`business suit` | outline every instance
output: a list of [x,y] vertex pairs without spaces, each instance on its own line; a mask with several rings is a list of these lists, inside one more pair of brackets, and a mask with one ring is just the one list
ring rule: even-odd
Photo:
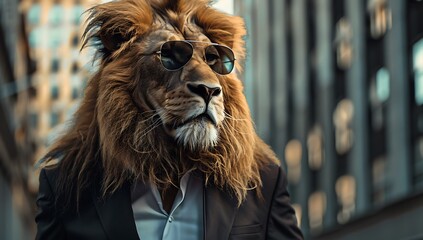
[[[269,165],[261,171],[263,186],[262,190],[263,198],[257,197],[254,191],[249,191],[246,199],[240,207],[236,206],[238,202],[227,193],[211,185],[204,188],[204,239],[209,240],[234,239],[275,239],[279,240],[288,239],[302,239],[301,232],[297,226],[294,212],[289,202],[289,195],[286,190],[286,177],[281,168],[275,165]],[[36,239],[123,239],[127,240],[139,239],[136,228],[131,205],[131,187],[129,183],[126,184],[110,196],[102,199],[99,190],[100,182],[95,182],[92,187],[83,193],[80,199],[78,212],[66,209],[59,215],[55,209],[54,198],[55,180],[57,173],[57,169],[42,169],[40,175],[40,187],[37,202],[39,209],[36,219],[38,231]]]

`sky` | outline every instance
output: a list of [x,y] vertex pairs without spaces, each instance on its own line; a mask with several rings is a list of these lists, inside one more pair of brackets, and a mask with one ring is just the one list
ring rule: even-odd
[[[233,0],[214,0],[214,2],[215,2],[213,6],[218,9],[224,12],[231,14],[233,14],[234,11],[233,6]],[[109,0],[102,0],[103,3],[111,1]]]
[[232,14],[233,14],[234,11],[233,6],[233,0],[217,0],[215,4],[213,6],[218,9],[227,13]]

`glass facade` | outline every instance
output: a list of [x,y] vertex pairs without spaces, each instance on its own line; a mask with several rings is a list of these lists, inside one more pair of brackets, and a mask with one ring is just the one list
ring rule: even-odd
[[[408,27],[408,43],[410,55],[410,74],[411,78],[409,81],[410,85],[410,96],[414,96],[410,98],[411,105],[411,123],[412,129],[411,134],[413,166],[412,168],[413,178],[413,182],[415,189],[423,189],[423,26],[420,24],[414,24],[409,26]],[[422,15],[423,9],[422,3],[418,1],[410,1],[407,9],[408,13],[407,19],[409,22],[413,21],[422,21],[423,19]]]
[[[277,153],[288,176],[290,191],[300,224],[308,239],[399,239],[423,236],[423,231],[414,222],[423,222],[423,86],[422,81],[423,47],[423,2],[415,0],[406,1],[386,0],[279,0],[256,1],[252,0],[237,0],[235,4],[235,14],[244,17],[248,31],[247,40],[247,59],[244,64],[246,71],[240,74],[245,86],[245,90],[259,134]],[[407,221],[407,228],[394,228],[400,225]],[[400,210],[401,216],[392,213]]]
[[[28,101],[30,94],[29,76],[32,72],[31,59],[28,49],[28,41],[25,31],[26,26],[23,15],[20,11],[20,1],[14,0],[0,0],[0,223],[0,239],[31,239],[32,235],[33,223],[32,207],[33,199],[29,193],[28,176],[33,152],[31,147],[34,141],[34,137],[31,130],[31,117]],[[39,21],[36,17],[33,22]]]
[[[59,132],[55,130],[62,128],[63,123],[72,116],[69,109],[76,109],[75,105],[79,104],[78,100],[80,96],[89,72],[94,67],[90,60],[90,55],[84,51],[80,53],[80,39],[82,35],[83,20],[86,16],[82,13],[96,2],[71,0],[69,1],[56,1],[50,0],[44,1],[30,0],[26,0],[23,4],[23,8],[26,13],[27,28],[29,39],[30,50],[37,64],[37,70],[33,77],[34,81],[35,96],[31,104],[34,111],[38,113],[38,129],[33,129],[39,141],[35,144],[36,150],[34,161],[39,160],[46,151],[47,144],[51,142],[47,139],[54,139]],[[34,189],[38,189],[36,180],[31,184],[35,184]]]

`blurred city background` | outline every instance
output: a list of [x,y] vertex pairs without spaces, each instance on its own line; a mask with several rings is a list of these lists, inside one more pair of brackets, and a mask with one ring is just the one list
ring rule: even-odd
[[[215,7],[244,18],[248,29],[245,70],[240,74],[259,135],[275,150],[288,174],[289,188],[300,225],[307,239],[423,239],[423,0],[220,0],[215,3]],[[38,172],[33,164],[44,154],[54,138],[65,129],[83,94],[84,87],[95,67],[91,59],[93,50],[79,51],[85,10],[102,1],[96,0],[0,0],[0,239],[33,239],[35,232],[35,199],[38,189]]]

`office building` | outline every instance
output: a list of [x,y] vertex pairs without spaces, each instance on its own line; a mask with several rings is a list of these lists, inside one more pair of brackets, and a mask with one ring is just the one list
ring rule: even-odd
[[30,132],[28,120],[28,114],[29,108],[28,101],[31,97],[31,84],[29,76],[33,71],[35,67],[31,61],[25,29],[25,22],[22,14],[18,12],[19,5],[19,1],[15,0],[0,0],[0,115],[0,228],[0,239],[26,239],[31,237],[34,230],[33,218],[34,210],[32,206],[32,196],[29,194],[28,177],[32,162],[30,160],[33,152],[31,146],[33,143],[33,137]]
[[421,224],[423,220],[423,73],[423,2],[418,0],[399,1],[395,0],[235,0],[235,14],[244,16],[249,32],[247,39],[247,58],[242,76],[258,132],[271,145],[281,159],[288,174],[293,202],[307,239],[423,239]]

